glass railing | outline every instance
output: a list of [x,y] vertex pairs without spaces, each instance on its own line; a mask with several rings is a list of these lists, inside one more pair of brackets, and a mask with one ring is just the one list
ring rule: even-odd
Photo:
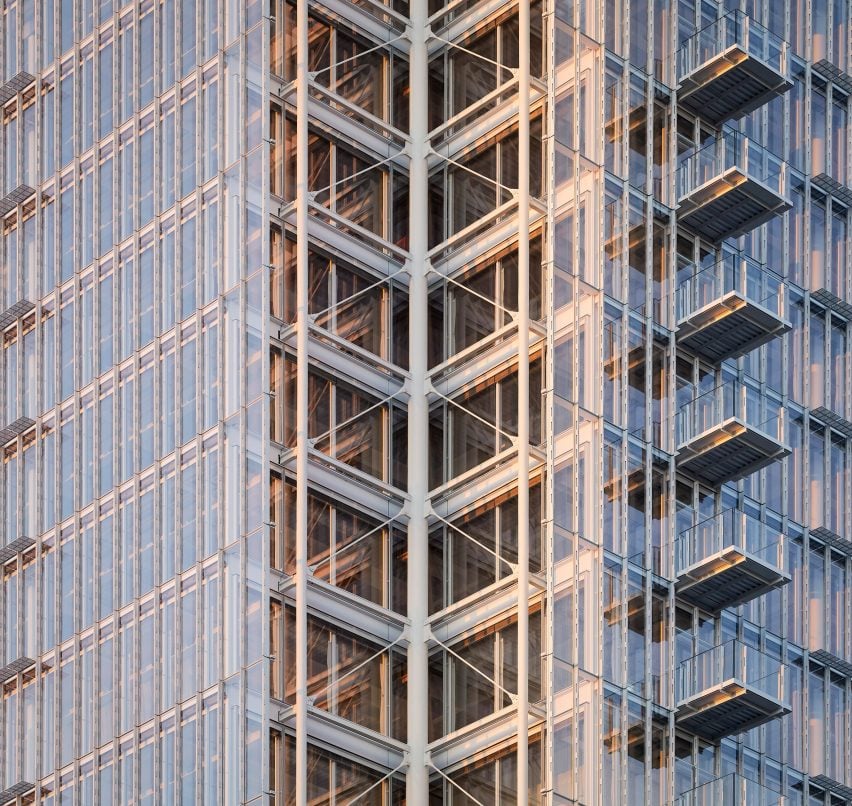
[[719,262],[690,276],[678,286],[676,298],[677,320],[682,320],[731,292],[737,292],[746,299],[759,305],[781,318],[786,318],[785,284],[782,278],[751,257],[735,254],[726,254]]
[[680,664],[676,677],[676,700],[681,703],[730,680],[735,680],[752,690],[780,701],[785,700],[784,663],[738,640],[733,639],[699,653]]
[[745,425],[758,430],[780,443],[784,443],[784,425],[781,404],[770,399],[755,386],[735,380],[728,380],[689,401],[678,410],[676,423],[677,443],[680,447],[700,435],[732,418],[737,418]]
[[679,199],[683,199],[702,186],[731,169],[737,169],[750,178],[763,184],[780,196],[786,196],[786,165],[782,159],[740,132],[728,130],[713,141],[693,151],[685,153],[679,160],[677,185]]
[[735,547],[781,570],[784,566],[783,536],[781,532],[740,510],[731,508],[718,514],[681,533],[675,540],[675,567],[678,575],[687,569],[729,547]]
[[726,776],[712,780],[682,794],[675,799],[675,806],[790,806],[790,802],[781,794],[745,777],[732,773]]
[[677,53],[678,80],[681,80],[710,60],[718,56],[731,47],[738,46],[751,57],[759,60],[786,78],[789,73],[789,60],[787,43],[741,11],[737,10],[729,13],[708,25],[686,40]]

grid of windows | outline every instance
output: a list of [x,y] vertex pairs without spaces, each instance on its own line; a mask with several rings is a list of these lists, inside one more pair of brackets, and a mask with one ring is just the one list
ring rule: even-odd
[[[573,209],[562,215],[557,197],[554,266],[578,277],[564,301],[574,307],[563,353],[570,369],[562,383],[558,362],[554,382],[556,412],[576,404],[572,459],[565,472],[578,511],[564,510],[564,521],[580,535],[570,539],[569,589],[579,584],[584,569],[603,577],[603,630],[588,637],[589,616],[573,598],[577,645],[553,654],[571,667],[573,728],[564,747],[577,751],[557,790],[592,803],[605,793],[616,803],[666,802],[663,770],[674,769],[674,796],[682,802],[752,802],[833,803],[850,779],[848,661],[849,518],[848,299],[848,130],[847,39],[849,11],[846,3],[710,3],[685,0],[676,4],[588,4],[557,18],[556,52],[570,59],[568,100],[572,112],[556,110],[556,142],[577,150],[570,155]],[[716,124],[690,109],[677,51],[696,41],[718,49],[715,33],[739,10],[747,15],[752,37],[765,24],[763,43],[789,41],[789,89],[740,116]],[[764,670],[781,661],[791,713],[711,742],[687,731],[678,677],[734,638],[763,653]],[[788,209],[722,243],[705,236],[696,219],[686,224],[682,176],[700,153],[710,154],[701,181],[711,181],[720,138],[735,130],[758,145],[746,171],[763,171],[763,182],[785,171]],[[697,554],[744,540],[791,578],[745,603],[715,612],[700,602],[687,601],[679,545]],[[719,486],[686,469],[682,420],[699,414],[702,429],[737,411],[788,449],[789,454]],[[733,292],[786,319],[787,331],[721,361],[684,334],[692,313]],[[603,735],[622,736],[620,750],[605,739],[595,756],[605,764],[601,789],[593,765],[582,759],[583,738],[596,743],[596,726],[580,734],[576,698],[595,686],[606,704]],[[603,80],[603,135],[597,143],[587,133],[601,131],[597,108],[584,104]],[[744,402],[715,408],[719,388],[735,382]],[[603,385],[598,390],[582,380],[596,374],[598,332],[603,338]],[[597,448],[602,443],[603,512],[596,511]],[[603,641],[602,657],[580,661],[576,653]],[[596,202],[604,207],[600,230],[592,210]],[[728,776],[740,776],[728,795]],[[675,718],[659,718],[660,704]],[[554,746],[554,782],[560,767]],[[799,22],[813,20],[808,34]]]
[[257,179],[263,165],[261,46],[265,36],[259,3],[149,1],[141,3],[10,0],[2,8],[2,60],[0,307],[5,312],[2,346],[2,427],[19,423],[3,442],[2,707],[2,789],[42,803],[240,802],[260,794],[262,783],[267,542],[263,538],[266,382],[263,194]]

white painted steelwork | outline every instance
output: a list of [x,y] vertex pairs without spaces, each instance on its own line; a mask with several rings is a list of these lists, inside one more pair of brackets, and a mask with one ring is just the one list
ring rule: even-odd
[[427,764],[429,683],[428,676],[428,633],[426,624],[428,616],[428,443],[429,411],[426,382],[428,370],[428,204],[428,62],[427,39],[428,0],[412,0],[410,7],[410,102],[409,123],[410,127],[409,286],[409,373],[408,442],[408,565],[407,598],[409,625],[407,713],[408,765],[406,784],[406,802],[412,806],[427,806],[429,794],[429,776]]
[[308,286],[309,282],[308,267],[309,138],[308,109],[309,46],[308,37],[308,0],[297,0],[297,36],[296,171],[296,365],[296,568],[295,572],[296,594],[296,702],[295,722],[296,754],[296,806],[306,806],[308,787],[308,670],[307,665],[308,621],[308,472],[309,366],[308,343],[309,311]]
[[519,5],[518,172],[518,352],[518,514],[517,536],[518,558],[518,666],[517,725],[517,803],[528,802],[529,760],[529,566],[529,525],[530,503],[529,494],[530,386],[529,332],[530,284],[529,224],[530,186],[530,4],[522,1]]

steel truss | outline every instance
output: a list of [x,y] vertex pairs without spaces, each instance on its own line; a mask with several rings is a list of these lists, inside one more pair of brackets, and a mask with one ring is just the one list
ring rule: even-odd
[[[540,735],[544,712],[529,703],[529,609],[541,602],[546,580],[529,570],[530,483],[541,478],[546,455],[530,442],[530,361],[546,349],[546,327],[530,317],[530,239],[546,219],[547,208],[530,194],[530,116],[543,108],[544,86],[530,75],[530,11],[528,3],[519,3],[520,51],[518,68],[492,64],[506,79],[498,88],[430,131],[428,119],[429,58],[451,49],[468,52],[465,42],[478,27],[506,14],[504,3],[481,3],[464,12],[456,1],[429,18],[426,0],[411,0],[408,20],[375,1],[346,12],[336,0],[297,0],[297,81],[278,88],[278,97],[296,110],[296,202],[278,208],[278,219],[296,235],[296,322],[279,329],[279,341],[295,354],[297,368],[296,445],[278,458],[296,480],[297,562],[293,577],[279,577],[280,594],[296,605],[296,702],[278,717],[296,733],[297,804],[305,804],[308,744],[341,740],[340,748],[377,764],[384,755],[384,775],[365,794],[405,771],[407,803],[427,804],[431,782],[441,780],[458,789],[452,774],[489,750],[511,746],[517,757],[519,794],[529,788],[528,736],[531,730]],[[487,551],[491,551],[454,521],[467,509],[509,489],[517,496],[517,561],[492,553],[509,574],[474,598],[480,611],[518,619],[518,691],[509,691],[491,680],[512,702],[482,725],[468,730],[464,754],[454,742],[427,740],[429,652],[439,648],[466,663],[452,646],[470,626],[470,609],[464,600],[430,617],[428,601],[429,533],[438,524]],[[405,646],[407,654],[408,735],[405,746],[319,711],[307,693],[307,612],[339,620],[382,644],[376,655]],[[408,532],[407,618],[364,602],[314,576],[334,555],[313,564],[307,559],[308,486],[372,512],[380,525],[358,536],[356,543],[394,524]],[[308,71],[308,6],[325,8],[331,17],[345,18],[372,46],[358,54],[394,49],[409,56],[409,131],[407,135],[319,83],[319,73]],[[323,195],[353,177],[310,190],[307,161],[309,124],[353,144],[368,160],[360,174],[392,165],[408,171],[410,207],[407,244],[394,244],[322,205]],[[408,406],[408,490],[398,490],[323,453],[323,445],[341,428],[394,400]],[[409,353],[407,370],[352,344],[322,326],[337,309],[376,288],[390,288],[393,283],[409,292]],[[507,321],[485,338],[430,368],[427,348],[429,293],[442,286],[457,288],[495,307]],[[437,405],[464,412],[506,442],[506,448],[481,465],[429,488],[429,419]],[[508,199],[475,223],[430,246],[428,208],[431,177],[446,169],[474,174]],[[315,364],[356,383],[376,400],[369,408],[309,438],[308,371]],[[361,267],[371,279],[367,286],[312,313],[309,308],[308,249],[311,241]],[[516,435],[474,412],[462,401],[463,392],[507,369],[517,377],[518,423]],[[468,269],[509,246],[518,252],[517,311],[465,285]],[[479,144],[513,126],[518,135],[518,185],[512,188],[479,175],[466,163]]]

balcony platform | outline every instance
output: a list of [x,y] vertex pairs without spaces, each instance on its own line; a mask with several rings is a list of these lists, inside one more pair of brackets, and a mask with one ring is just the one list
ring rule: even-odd
[[792,205],[787,199],[765,184],[748,175],[745,170],[735,166],[728,168],[681,197],[678,208],[678,221],[700,235],[714,242],[744,234],[790,209]]
[[707,557],[680,572],[676,584],[676,596],[715,614],[724,608],[737,606],[784,585],[790,581],[790,575],[773,565],[745,551],[737,546],[727,546],[722,550]]
[[825,288],[821,288],[811,293],[811,299],[817,302],[821,305],[849,321],[852,321],[852,305],[839,297],[831,291]]
[[825,173],[812,177],[812,185],[837,199],[847,206],[852,205],[852,188],[838,182],[831,176]]
[[35,792],[35,783],[24,781],[20,781],[0,792],[0,806],[4,806],[15,802],[17,798],[28,795]]
[[35,659],[27,657],[20,657],[0,668],[0,683],[4,683],[16,675],[31,668],[34,668],[37,662]]
[[852,677],[852,663],[843,659],[824,649],[810,651],[810,659],[834,670],[843,676],[848,677]]
[[4,216],[18,206],[22,204],[35,195],[36,191],[31,187],[26,185],[20,185],[6,195],[0,198],[0,216]]
[[786,456],[791,452],[788,448],[760,430],[744,423],[739,417],[731,417],[694,437],[681,445],[677,455],[678,468],[713,486],[718,486],[725,482],[738,480]]
[[18,555],[35,545],[35,540],[28,537],[20,537],[4,546],[0,546],[0,565],[7,563]]
[[19,71],[0,87],[0,104],[4,105],[16,95],[23,92],[31,86],[35,84],[36,78],[31,74],[25,71]]
[[679,321],[677,333],[678,345],[685,347],[710,362],[717,364],[727,359],[740,357],[782,335],[791,329],[791,324],[768,309],[748,298],[739,291],[730,291],[712,302],[693,312]]
[[35,303],[29,300],[19,300],[0,314],[0,330],[5,330],[13,324],[26,316],[36,308]]
[[24,433],[36,425],[33,419],[25,417],[18,417],[15,421],[0,429],[0,446],[4,446],[20,435]]
[[810,535],[825,544],[847,556],[852,556],[852,541],[846,539],[825,527],[820,527],[810,530]]
[[818,407],[811,410],[811,416],[839,432],[848,438],[852,438],[852,423],[844,417],[825,407]]
[[731,678],[680,702],[677,707],[676,722],[678,726],[707,740],[715,741],[727,736],[734,735],[790,713],[791,709],[779,700],[748,685],[735,678]]
[[717,54],[680,79],[678,90],[678,103],[687,110],[716,126],[728,120],[742,117],[784,93],[792,87],[792,83],[781,73],[752,55],[740,44],[736,43]]
[[817,775],[810,778],[810,783],[819,787],[839,797],[848,803],[852,803],[852,788],[833,779],[825,775]]

